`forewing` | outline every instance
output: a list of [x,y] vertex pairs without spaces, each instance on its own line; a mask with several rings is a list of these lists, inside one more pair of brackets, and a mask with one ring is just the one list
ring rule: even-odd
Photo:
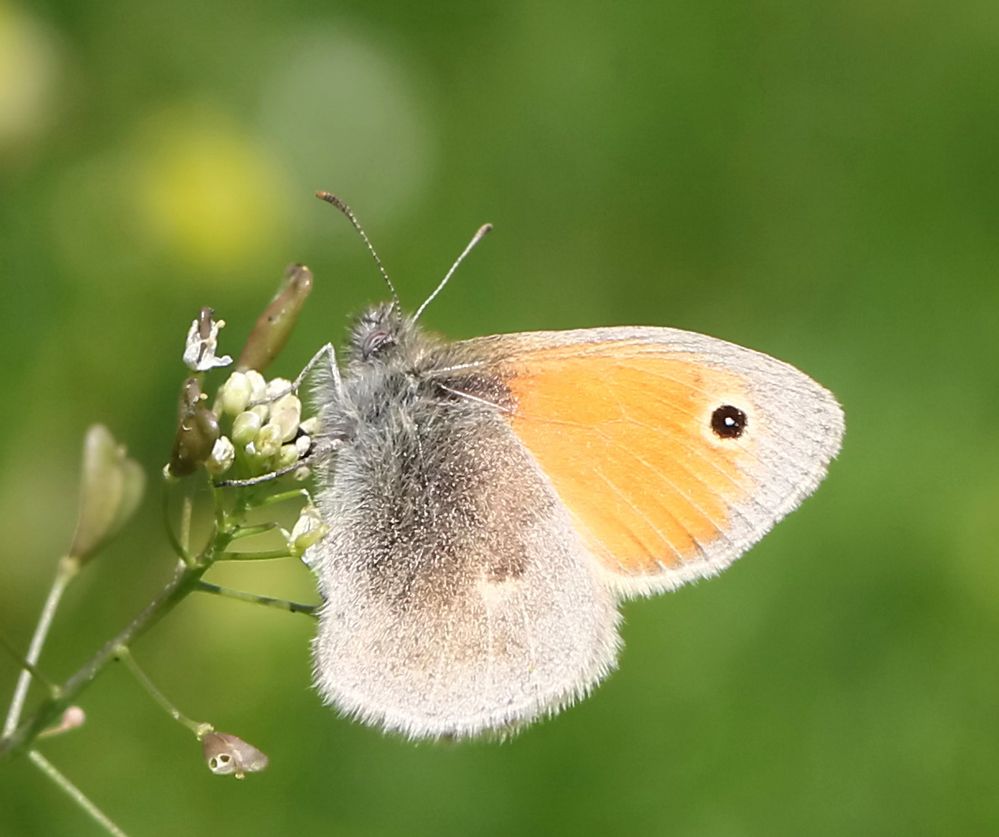
[[656,592],[724,569],[816,488],[841,443],[844,416],[832,395],[802,372],[769,356],[703,335],[667,328],[605,328],[588,330],[502,335],[457,343],[457,353],[476,359],[463,365],[465,375],[484,368],[504,381],[510,399],[499,407],[514,432],[535,459],[570,512],[575,527],[617,590],[625,594]]

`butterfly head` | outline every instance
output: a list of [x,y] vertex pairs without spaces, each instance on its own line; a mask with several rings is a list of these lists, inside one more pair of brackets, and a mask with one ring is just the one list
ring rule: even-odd
[[413,319],[402,314],[394,302],[380,304],[370,308],[357,318],[351,330],[349,351],[350,361],[368,364],[384,363],[399,355],[411,341],[417,329]]

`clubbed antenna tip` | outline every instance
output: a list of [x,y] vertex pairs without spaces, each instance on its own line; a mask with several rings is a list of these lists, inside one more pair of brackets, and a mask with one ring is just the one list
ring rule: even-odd
[[364,230],[348,205],[337,196],[329,192],[320,190],[315,193],[316,197],[336,207],[348,220],[363,240],[386,284],[397,308],[401,308],[399,297],[395,288],[374,248]]

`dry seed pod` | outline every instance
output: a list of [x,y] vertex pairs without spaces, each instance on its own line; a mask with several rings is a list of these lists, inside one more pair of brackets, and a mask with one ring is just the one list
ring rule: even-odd
[[127,457],[124,448],[118,445],[104,425],[92,425],[85,435],[78,519],[69,555],[82,563],[88,560],[112,537],[121,529],[137,508],[144,492],[145,476],[138,464]]
[[209,732],[202,737],[203,755],[210,770],[217,775],[232,775],[239,779],[244,778],[245,774],[259,772],[266,768],[269,758],[254,746],[234,735],[218,732]]

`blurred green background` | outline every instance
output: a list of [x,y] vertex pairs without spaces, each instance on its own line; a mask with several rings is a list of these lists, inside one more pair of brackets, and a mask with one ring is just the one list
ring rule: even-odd
[[[364,222],[408,306],[420,303],[482,221],[497,225],[425,317],[429,325],[455,338],[493,332],[621,324],[672,325],[724,337],[792,361],[836,392],[847,412],[846,447],[820,492],[721,578],[626,606],[622,666],[588,701],[502,745],[415,746],[337,718],[310,690],[309,620],[212,597],[192,598],[134,648],[137,659],[186,712],[253,741],[271,755],[271,769],[242,783],[209,775],[194,740],[154,706],[122,669],[110,668],[83,696],[87,726],[44,745],[44,752],[130,833],[386,835],[607,833],[693,835],[987,834],[998,831],[999,677],[999,367],[999,16],[994,3],[833,2],[480,3],[179,1],[169,4],[0,3],[0,342],[6,411],[0,441],[0,626],[22,647],[72,530],[82,434],[90,422],[105,421],[154,479],[137,520],[69,592],[41,668],[60,680],[133,615],[171,573],[155,478],[171,446],[183,335],[198,307],[209,303],[228,321],[226,349],[235,352],[289,261],[308,262],[318,281],[299,328],[275,371],[292,375],[324,340],[341,340],[349,314],[385,293],[365,251],[342,218],[311,196],[317,187],[343,194]],[[0,762],[0,831],[11,836],[97,833],[28,763]],[[315,595],[308,571],[288,561],[216,571],[214,581],[307,600]],[[0,657],[0,695],[13,689],[15,665]]]

